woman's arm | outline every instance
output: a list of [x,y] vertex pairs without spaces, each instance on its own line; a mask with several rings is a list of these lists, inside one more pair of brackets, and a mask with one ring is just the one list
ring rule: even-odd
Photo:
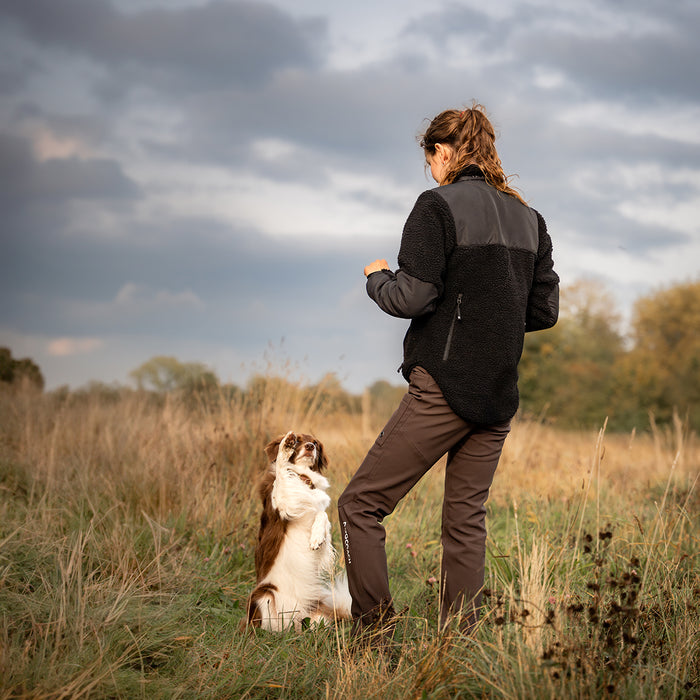
[[559,278],[553,268],[552,243],[543,217],[537,211],[539,244],[532,285],[529,296],[526,317],[526,332],[546,329],[555,325],[558,318],[559,306]]
[[398,258],[399,268],[396,273],[389,270],[385,260],[378,260],[366,267],[368,294],[387,314],[403,318],[413,318],[432,312],[443,291],[443,277],[446,266],[446,231],[451,215],[445,201],[433,191],[426,191],[419,197],[405,224]]

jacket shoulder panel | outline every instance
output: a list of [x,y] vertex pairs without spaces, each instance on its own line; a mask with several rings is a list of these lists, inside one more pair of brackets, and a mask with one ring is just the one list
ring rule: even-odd
[[456,232],[456,244],[460,246],[481,245],[491,244],[537,252],[539,244],[537,215],[535,211],[515,198],[493,188],[480,178],[460,180],[454,183],[432,189],[435,193],[445,200],[453,216]]

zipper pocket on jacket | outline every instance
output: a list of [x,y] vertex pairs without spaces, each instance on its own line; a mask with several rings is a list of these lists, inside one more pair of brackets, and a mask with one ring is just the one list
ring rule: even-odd
[[461,304],[463,296],[461,292],[457,297],[455,310],[454,312],[447,339],[443,356],[443,361],[447,361],[452,343],[455,326],[456,322],[461,321]]

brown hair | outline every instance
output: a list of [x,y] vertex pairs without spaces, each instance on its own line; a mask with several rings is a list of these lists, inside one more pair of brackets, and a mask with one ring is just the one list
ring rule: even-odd
[[469,165],[476,165],[483,171],[486,182],[500,191],[515,197],[525,204],[524,199],[514,188],[510,187],[495,146],[495,131],[482,105],[474,103],[472,107],[461,111],[454,109],[445,110],[434,118],[420,138],[420,146],[424,149],[426,156],[434,156],[437,143],[449,145],[454,153],[447,165],[442,185],[454,182],[460,173]]

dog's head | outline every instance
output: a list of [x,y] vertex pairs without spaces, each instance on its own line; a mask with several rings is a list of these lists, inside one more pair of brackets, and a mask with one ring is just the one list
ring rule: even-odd
[[[296,434],[296,442],[292,456],[290,458],[290,462],[310,469],[319,473],[326,469],[328,462],[322,443],[318,439],[310,434]],[[271,463],[277,459],[280,444],[285,436],[280,436],[265,447],[265,452]]]

